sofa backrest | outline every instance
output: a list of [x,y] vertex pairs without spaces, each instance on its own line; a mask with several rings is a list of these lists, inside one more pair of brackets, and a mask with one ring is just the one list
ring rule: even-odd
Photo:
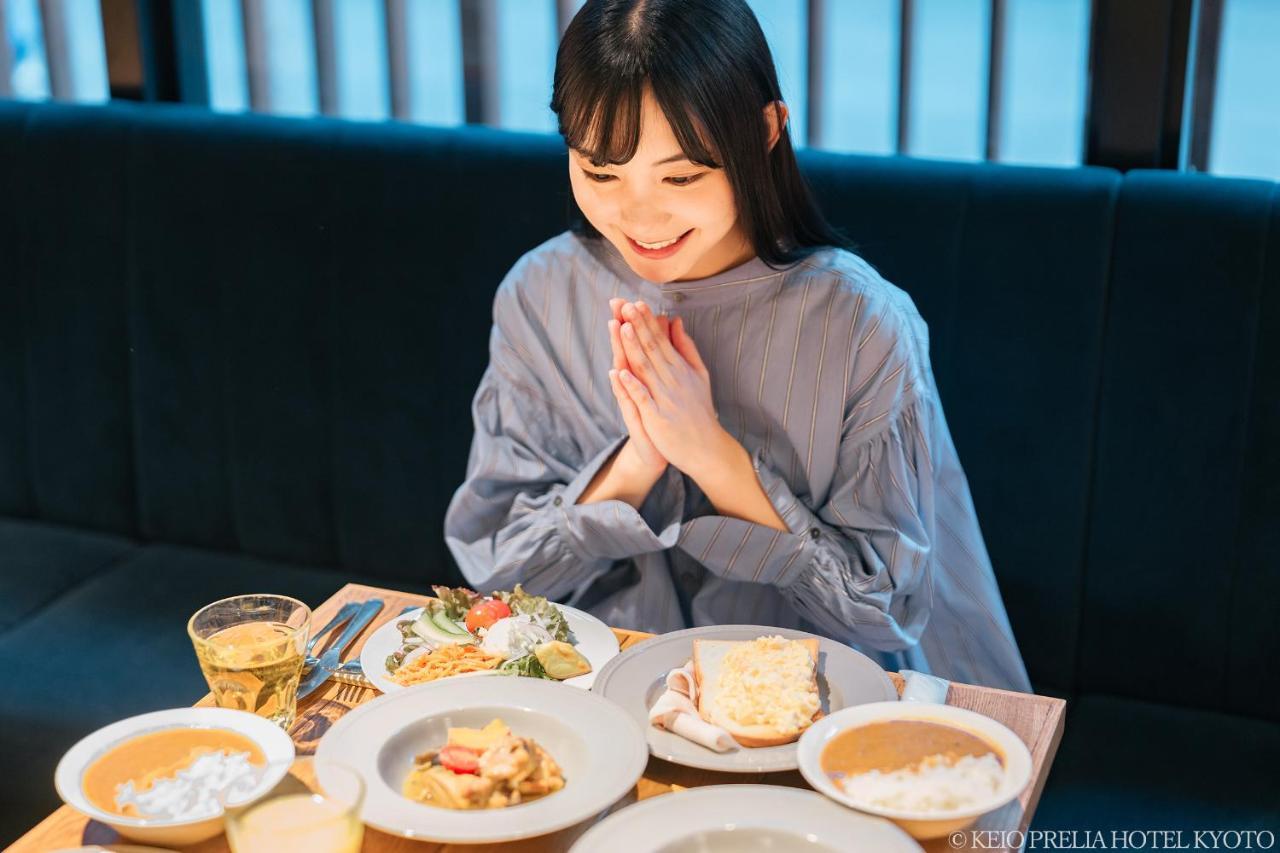
[[[519,254],[564,229],[567,182],[559,138],[472,128],[448,129],[213,114],[179,107],[0,106],[0,513],[43,520],[418,581],[457,578],[441,534],[444,509],[463,475],[471,437],[470,400],[485,363],[493,290]],[[934,372],[1011,618],[1034,682],[1040,689],[1097,691],[1275,717],[1277,688],[1246,676],[1273,668],[1280,652],[1273,602],[1280,597],[1280,393],[1280,195],[1272,183],[1094,169],[1039,169],[804,152],[801,161],[830,218],[856,242],[862,255],[914,298],[930,327]]]

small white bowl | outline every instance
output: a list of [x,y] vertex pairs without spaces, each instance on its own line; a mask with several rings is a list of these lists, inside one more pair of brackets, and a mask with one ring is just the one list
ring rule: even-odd
[[[1032,763],[1029,751],[1021,739],[1004,725],[986,716],[967,710],[940,704],[891,701],[853,706],[823,718],[806,730],[798,743],[798,759],[800,772],[813,788],[833,800],[862,812],[890,819],[917,839],[937,838],[970,825],[980,817],[1005,805],[1020,795],[1031,780]],[[990,798],[971,807],[941,811],[918,812],[880,808],[853,800],[827,776],[820,766],[820,756],[827,743],[844,732],[864,725],[895,720],[907,720],[933,722],[966,730],[990,744],[1002,760],[1004,775],[1001,786]]]
[[249,738],[262,750],[267,762],[261,781],[247,796],[234,802],[237,806],[250,803],[273,789],[289,771],[295,756],[293,741],[279,726],[261,717],[244,711],[203,707],[172,709],[137,715],[106,726],[81,739],[61,759],[55,772],[55,786],[64,803],[91,818],[110,826],[126,838],[149,843],[179,846],[193,844],[212,838],[223,831],[223,816],[221,812],[211,817],[166,820],[135,818],[103,811],[90,802],[83,791],[82,780],[84,771],[98,758],[114,747],[138,735],[175,728],[217,728],[228,729]]

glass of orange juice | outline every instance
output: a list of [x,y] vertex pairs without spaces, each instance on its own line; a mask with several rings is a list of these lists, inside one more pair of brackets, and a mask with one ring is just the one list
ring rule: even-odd
[[232,853],[344,853],[357,853],[361,848],[364,829],[360,816],[365,790],[363,779],[354,769],[340,765],[330,765],[326,771],[326,785],[323,793],[291,793],[265,799],[243,809],[227,811],[224,820],[228,842]]
[[296,710],[296,699],[312,611],[303,603],[286,595],[252,594],[226,598],[202,607],[189,619],[188,630],[202,671],[218,707],[249,711],[267,718],[285,728],[292,724]]

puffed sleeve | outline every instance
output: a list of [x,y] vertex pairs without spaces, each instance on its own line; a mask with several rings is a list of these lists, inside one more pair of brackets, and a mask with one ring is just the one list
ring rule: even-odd
[[570,401],[557,400],[539,381],[535,365],[553,356],[521,310],[515,291],[519,264],[498,290],[490,339],[490,361],[472,403],[474,433],[464,481],[453,496],[445,518],[445,540],[467,581],[480,591],[507,588],[518,582],[531,592],[554,598],[564,597],[610,569],[618,560],[671,547],[678,536],[684,497],[682,481],[669,470],[655,486],[639,511],[621,499],[582,504],[576,502],[601,468],[624,443],[625,434],[603,440],[585,435],[581,423],[564,410]]
[[866,345],[846,402],[831,489],[819,506],[807,506],[757,449],[752,460],[761,487],[789,529],[785,532],[736,518],[705,516],[686,523],[679,546],[716,574],[731,580],[771,584],[778,588],[798,612],[831,637],[885,651],[899,651],[917,644],[929,618],[932,603],[931,554],[936,539],[931,444],[937,437],[926,344],[912,338],[906,325],[886,321],[866,334]]

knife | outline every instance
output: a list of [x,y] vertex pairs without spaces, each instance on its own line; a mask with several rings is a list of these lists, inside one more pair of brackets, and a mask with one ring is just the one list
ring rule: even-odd
[[379,599],[370,599],[363,604],[336,642],[331,645],[299,685],[297,697],[300,700],[308,696],[324,683],[340,665],[342,653],[373,619],[383,607],[383,601]]
[[306,660],[303,665],[308,668],[314,665],[315,661],[312,657],[312,652],[320,639],[327,634],[345,623],[356,613],[360,605],[356,602],[349,602],[342,607],[330,622],[311,636],[306,647]]
[[[364,688],[374,689],[375,685],[363,672],[360,658],[355,658],[344,663],[335,670],[331,677],[336,681]],[[397,618],[411,611],[420,609],[422,605],[408,605],[402,609]]]

